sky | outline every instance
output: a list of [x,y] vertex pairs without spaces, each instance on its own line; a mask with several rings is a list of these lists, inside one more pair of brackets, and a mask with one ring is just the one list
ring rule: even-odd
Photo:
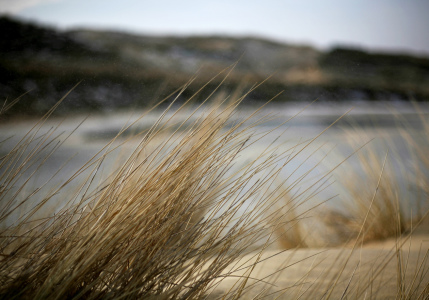
[[244,0],[219,0],[215,1],[201,0],[124,0],[118,1],[96,0],[0,0],[0,13],[64,29],[88,27],[99,29],[111,29],[145,34],[180,35],[203,35],[222,34],[232,36],[255,36],[267,38],[282,42],[308,45],[323,49],[339,46],[346,46],[374,51],[403,52],[429,56],[429,0],[266,0],[262,1]]

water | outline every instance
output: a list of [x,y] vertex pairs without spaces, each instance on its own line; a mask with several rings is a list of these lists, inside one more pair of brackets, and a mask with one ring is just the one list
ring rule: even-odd
[[[362,165],[354,151],[369,141],[363,149],[369,149],[382,161],[388,150],[390,171],[404,192],[403,198],[409,207],[416,207],[421,189],[421,182],[414,178],[416,161],[414,153],[416,149],[429,149],[429,133],[423,128],[421,118],[427,119],[429,112],[429,105],[419,105],[418,110],[414,105],[404,102],[389,104],[380,102],[374,103],[357,102],[348,104],[328,103],[319,103],[313,104],[303,111],[304,104],[273,104],[261,110],[257,116],[271,115],[271,119],[255,127],[255,132],[268,132],[273,129],[278,128],[244,151],[240,158],[240,162],[252,161],[269,144],[275,140],[274,146],[279,146],[279,151],[290,150],[290,157],[294,156],[281,173],[280,181],[287,178],[286,184],[292,185],[299,180],[292,192],[295,196],[309,188],[297,201],[305,199],[317,191],[317,185],[325,181],[320,178],[329,178],[326,188],[305,205],[301,206],[302,210],[337,194],[341,194],[335,199],[329,202],[333,205],[349,196],[339,182],[348,176],[358,178],[365,175]],[[161,112],[157,111],[149,114],[138,120],[143,112],[124,112],[93,116],[88,118],[75,116],[64,120],[54,119],[47,121],[36,135],[41,137],[62,122],[55,134],[65,132],[58,139],[62,143],[60,148],[51,154],[39,170],[36,165],[28,167],[26,175],[38,169],[37,176],[33,176],[26,186],[27,191],[33,191],[45,184],[45,194],[60,186],[73,174],[89,161],[93,161],[108,149],[102,149],[112,138],[129,124],[136,122],[134,126],[125,131],[124,137],[129,137],[136,132],[149,128],[155,123]],[[1,156],[5,155],[31,128],[36,121],[19,121],[0,125]],[[118,157],[125,158],[137,144],[138,138],[116,150],[104,161],[96,181],[101,181],[118,162]],[[94,168],[89,168],[77,179],[67,185],[66,190],[71,192],[82,183],[80,179],[90,175]],[[231,120],[236,122],[252,113],[255,108],[241,107]],[[59,195],[53,198],[51,207],[60,207],[63,197]],[[179,121],[189,117],[189,111],[184,110],[176,116]],[[40,151],[40,159],[49,154],[54,145]],[[325,132],[323,131],[347,111],[345,116]],[[404,131],[416,144],[412,145],[409,140],[404,139]],[[375,174],[380,172],[381,165],[373,165]],[[427,167],[423,167],[422,172],[429,176]],[[348,155],[353,155],[344,163],[338,167]],[[43,192],[38,192],[38,197],[43,198]],[[283,165],[287,158],[277,162]],[[25,182],[23,177],[16,184]],[[70,137],[66,138],[71,131],[75,131]],[[117,141],[114,145],[118,145],[124,138]],[[189,122],[198,117],[194,115]]]

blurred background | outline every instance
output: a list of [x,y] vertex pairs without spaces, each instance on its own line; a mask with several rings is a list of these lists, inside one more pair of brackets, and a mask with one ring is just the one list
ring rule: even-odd
[[[119,1],[85,0],[0,0],[0,98],[12,100],[28,92],[14,108],[9,111],[9,115],[38,115],[46,111],[78,82],[82,81],[57,112],[110,111],[147,106],[173,93],[198,72],[197,78],[185,91],[179,102],[191,95],[220,71],[238,62],[222,89],[228,92],[239,86],[247,88],[273,75],[268,81],[248,96],[245,103],[265,102],[282,91],[276,102],[310,102],[318,98],[320,102],[380,101],[397,102],[413,100],[422,101],[429,99],[429,33],[429,2],[424,0],[402,1],[396,0],[328,1],[278,1],[274,0],[258,1],[148,1],[126,0]],[[224,77],[220,76],[209,84],[207,95]]]
[[[344,191],[346,184],[330,185],[319,197],[324,200],[336,195],[353,198],[353,187],[359,191],[370,182],[378,182],[379,166],[389,148],[390,171],[384,173],[395,179],[388,186],[398,188],[401,201],[410,200],[406,207],[419,207],[421,195],[427,195],[429,132],[429,107],[426,102],[429,98],[429,0],[373,0],[348,1],[340,0],[309,1],[275,0],[256,1],[228,0],[211,1],[63,0],[0,0],[0,98],[8,103],[21,96],[20,102],[0,116],[0,158],[8,154],[22,138],[27,136],[30,127],[74,86],[79,84],[56,110],[56,116],[67,117],[63,123],[57,117],[43,123],[40,136],[61,124],[61,130],[73,133],[54,154],[43,148],[50,158],[31,184],[38,188],[62,167],[62,171],[51,180],[53,184],[58,184],[96,155],[125,125],[137,120],[142,111],[163,99],[167,99],[162,109],[174,99],[180,104],[199,91],[193,101],[201,102],[216,89],[222,97],[245,92],[258,83],[264,83],[246,97],[234,118],[245,117],[253,113],[253,107],[276,98],[260,112],[274,117],[255,127],[255,132],[266,132],[266,137],[253,144],[239,159],[244,161],[257,159],[259,153],[275,140],[284,149],[297,153],[282,174],[295,187],[291,194],[301,194],[300,188],[313,195],[302,194],[302,199],[310,199],[317,193],[304,185],[317,188],[322,177],[331,183],[330,170],[336,169],[331,182],[340,182],[350,178],[352,189]],[[121,136],[126,137],[151,127],[161,113],[157,111],[142,119]],[[364,144],[373,140],[365,149],[374,159],[347,157]],[[352,107],[356,108],[316,140],[311,140]],[[179,123],[190,118],[193,105],[189,110],[183,109],[176,115]],[[114,153],[105,163],[114,165],[121,155]],[[318,99],[298,116],[285,124],[306,105]],[[222,70],[234,65],[233,70],[223,83],[228,70],[216,77]],[[80,153],[65,167],[61,165],[76,153]],[[192,79],[192,83],[180,94],[181,88]],[[335,167],[346,159],[344,170]],[[284,133],[272,132],[275,128]]]

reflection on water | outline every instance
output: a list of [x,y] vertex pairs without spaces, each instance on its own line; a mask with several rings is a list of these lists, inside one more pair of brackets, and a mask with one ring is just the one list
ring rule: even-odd
[[[289,151],[289,156],[277,163],[282,164],[291,158],[280,176],[292,185],[298,181],[292,192],[298,194],[309,186],[316,184],[315,188],[306,191],[317,195],[318,199],[327,199],[339,193],[338,199],[347,198],[347,192],[334,182],[349,176],[357,178],[365,172],[362,168],[362,163],[355,154],[341,166],[336,167],[361,146],[370,141],[365,147],[377,155],[381,161],[389,149],[389,167],[404,191],[407,204],[413,207],[421,189],[418,180],[412,179],[415,174],[416,158],[415,149],[429,149],[429,132],[424,129],[422,121],[428,118],[429,106],[420,104],[418,109],[408,103],[398,103],[394,105],[377,102],[378,103],[353,103],[356,107],[324,133],[323,131],[354,105],[319,103],[313,104],[302,112],[303,105],[295,104],[267,106],[259,112],[255,118],[270,117],[254,128],[256,136],[264,132],[263,137],[241,154],[240,161],[251,161],[268,145],[279,146],[278,151]],[[96,167],[98,174],[94,181],[100,181],[109,174],[109,170],[114,166],[120,164],[120,158],[124,159],[137,143],[139,138],[134,138],[126,145],[112,150],[126,139],[138,133],[151,128],[162,112],[158,111],[149,114],[140,119],[141,112],[124,112],[90,117],[76,129],[84,117],[74,117],[63,121],[54,134],[64,133],[59,138],[62,144],[58,150],[51,152],[57,144],[52,144],[42,150],[36,159],[44,164],[38,169],[38,164],[28,166],[27,173],[38,170],[38,174],[27,184],[27,188],[35,190],[49,181],[45,188],[50,191],[61,185],[72,173],[81,172],[86,178]],[[0,125],[1,156],[6,155],[32,126],[31,122],[13,122]],[[171,132],[185,128],[197,120],[200,114],[190,115],[191,109],[182,111],[175,116],[175,124],[164,130],[159,139],[168,136]],[[79,169],[89,160],[95,161],[100,155],[99,150],[112,152],[99,168],[95,162],[92,168],[83,171]],[[253,112],[254,108],[240,107],[228,126],[232,126]],[[47,122],[36,135],[43,139],[43,134],[58,125],[60,121],[55,119]],[[106,143],[119,133],[123,132],[122,136],[109,148],[103,149]],[[68,185],[68,190],[72,191],[79,183],[78,178]],[[321,177],[328,179],[324,184],[329,186],[317,187],[322,183]],[[56,205],[63,200],[60,195],[53,201]],[[166,121],[174,112],[169,112],[165,117]],[[65,139],[72,130],[76,130],[71,136]],[[45,155],[49,155],[49,159],[44,161]],[[185,125],[179,125],[186,119]],[[426,168],[421,172],[428,173]],[[135,122],[132,127],[126,127]],[[334,198],[332,206],[336,203]]]

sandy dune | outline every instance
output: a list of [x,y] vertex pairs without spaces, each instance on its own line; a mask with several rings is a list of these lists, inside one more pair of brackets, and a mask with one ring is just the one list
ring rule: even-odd
[[[411,297],[408,299],[428,299],[429,295],[429,262],[427,257],[429,249],[429,234],[424,232],[418,232],[410,239],[404,238],[397,243],[395,239],[371,243],[355,249],[349,248],[304,249],[290,250],[278,254],[279,250],[268,250],[261,256],[261,262],[254,269],[248,282],[250,286],[242,297],[251,299],[255,296],[267,295],[267,299],[298,299],[326,299],[329,294],[331,299],[339,299],[346,294],[348,299],[393,299],[401,292],[398,288],[400,280],[397,274],[402,274],[403,289],[402,293]],[[235,287],[236,278],[226,278],[219,283],[212,295],[215,296]],[[257,257],[249,255],[240,260],[237,265],[249,266]],[[237,276],[242,276],[248,274],[249,268],[233,273]],[[396,251],[396,244],[402,244],[401,251]],[[402,264],[399,268],[399,252],[401,256]]]

